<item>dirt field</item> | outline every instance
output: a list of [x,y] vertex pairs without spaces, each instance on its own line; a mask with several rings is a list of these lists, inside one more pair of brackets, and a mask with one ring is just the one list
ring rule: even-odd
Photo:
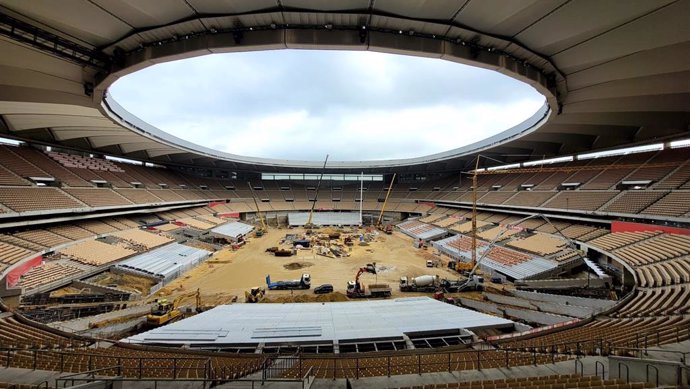
[[[399,292],[398,285],[400,276],[438,275],[444,278],[457,279],[457,274],[443,267],[445,262],[435,268],[426,268],[426,259],[433,257],[433,249],[421,250],[413,248],[413,239],[395,231],[392,235],[380,234],[378,238],[367,246],[353,245],[350,257],[330,258],[315,254],[311,249],[298,251],[296,256],[286,257],[277,257],[264,251],[270,247],[277,246],[285,234],[299,234],[305,232],[300,229],[272,229],[261,238],[253,238],[244,246],[237,251],[225,250],[219,252],[206,262],[165,287],[160,294],[166,296],[175,295],[200,288],[202,295],[221,293],[225,295],[237,295],[239,303],[244,301],[244,291],[254,286],[266,287],[265,278],[270,273],[272,280],[299,279],[303,273],[310,273],[312,278],[312,287],[326,283],[333,284],[335,291],[345,293],[347,281],[354,280],[358,268],[372,262],[376,262],[379,272],[377,276],[366,274],[360,279],[365,283],[389,283],[393,290],[393,297],[411,296],[416,294]],[[304,291],[269,291],[267,297],[273,299],[294,294],[314,294],[311,290]],[[301,265],[309,265],[300,269]]]
[[129,274],[121,273],[123,274],[118,274],[108,271],[95,276],[87,281],[89,281],[104,286],[114,286],[121,289],[141,294],[145,296],[148,294],[150,289],[156,282],[150,279],[143,277],[139,277]]

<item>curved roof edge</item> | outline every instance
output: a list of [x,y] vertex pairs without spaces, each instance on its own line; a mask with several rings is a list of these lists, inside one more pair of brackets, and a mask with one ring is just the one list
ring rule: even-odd
[[[322,169],[322,161],[309,161],[265,158],[237,155],[205,147],[174,136],[146,122],[128,111],[106,93],[101,105],[103,112],[114,121],[120,125],[138,134],[155,141],[206,157],[237,163],[280,168]],[[465,157],[505,143],[530,133],[536,130],[548,121],[552,111],[546,101],[543,106],[529,118],[519,124],[481,141],[447,151],[419,157],[400,159],[360,161],[328,161],[328,169],[365,169],[401,167],[419,165],[447,160],[460,157]]]

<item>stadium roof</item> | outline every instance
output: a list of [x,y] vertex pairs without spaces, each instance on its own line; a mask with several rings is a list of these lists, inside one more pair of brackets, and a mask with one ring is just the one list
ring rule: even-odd
[[174,137],[129,115],[105,94],[116,78],[156,63],[211,53],[290,48],[366,50],[432,57],[489,68],[527,82],[546,96],[547,105],[524,123],[482,142],[431,156],[389,161],[333,161],[329,169],[345,172],[432,171],[464,169],[479,150],[506,163],[676,138],[688,135],[690,118],[690,0],[656,0],[589,2],[580,1],[424,0],[247,0],[225,1],[189,0],[150,1],[114,0],[32,1],[0,0],[0,134],[55,145],[148,161],[257,171],[302,172],[320,168],[321,162],[263,159],[211,150]]

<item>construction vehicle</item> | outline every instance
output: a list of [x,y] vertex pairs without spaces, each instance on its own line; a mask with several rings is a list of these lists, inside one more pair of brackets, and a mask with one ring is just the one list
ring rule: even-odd
[[387,234],[392,234],[393,228],[391,224],[383,225],[383,218],[387,203],[389,197],[396,177],[396,173],[394,173],[389,186],[378,218],[375,226],[380,230]]
[[454,260],[450,260],[448,263],[448,268],[456,271],[460,273],[471,270],[473,266],[470,262],[458,261]]
[[177,320],[183,317],[183,311],[179,307],[180,302],[186,298],[194,296],[196,305],[195,310],[201,309],[201,302],[200,291],[198,288],[196,291],[181,295],[177,297],[171,302],[166,299],[158,299],[154,301],[156,305],[152,308],[151,313],[147,315],[147,325],[150,326],[156,327],[168,324]]
[[291,290],[306,289],[310,289],[311,285],[311,281],[310,274],[304,272],[300,279],[287,281],[278,281],[272,282],[269,274],[266,276],[266,280],[267,286],[269,290]]
[[389,235],[393,233],[393,225],[391,224],[385,224],[380,227],[381,231],[385,232],[384,233]]
[[249,291],[245,291],[245,303],[257,303],[264,299],[265,298],[265,294],[266,292],[264,288],[260,287],[252,287]]
[[413,277],[409,278],[405,276],[400,278],[400,283],[399,287],[401,292],[434,292],[438,290],[441,285],[441,281],[439,277],[440,276],[424,275],[423,276]]
[[438,290],[440,291],[435,292],[433,296],[433,299],[453,305],[457,305],[457,304],[454,298],[450,297],[445,297],[445,295],[444,291]]
[[315,207],[318,200],[318,196],[322,181],[325,171],[329,155],[326,156],[319,179],[316,186],[315,191],[314,199],[311,206],[307,221],[304,226],[305,229],[310,230],[318,227],[313,224],[313,216]]
[[346,293],[349,298],[382,298],[391,297],[392,291],[388,284],[375,284],[365,285],[360,282],[360,278],[364,273],[377,274],[375,262],[372,264],[367,264],[366,266],[359,268],[354,281],[349,281],[347,284],[347,288]]
[[475,274],[471,274],[466,280],[451,281],[453,280],[442,280],[440,289],[446,292],[450,293],[454,293],[471,290],[476,291],[480,291],[484,290],[484,278]]
[[261,227],[255,229],[254,233],[255,237],[262,237],[266,233],[268,229],[258,204],[257,198],[254,192],[254,189],[250,182],[248,182],[251,194],[254,202],[257,215],[260,221]]

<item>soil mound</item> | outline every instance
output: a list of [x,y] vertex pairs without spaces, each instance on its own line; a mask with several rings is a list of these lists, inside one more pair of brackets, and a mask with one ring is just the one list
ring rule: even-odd
[[314,295],[302,294],[290,296],[281,296],[273,298],[266,298],[260,302],[262,303],[302,303],[325,302],[340,302],[349,300],[346,295],[340,292],[333,292],[328,294]]
[[292,262],[287,264],[283,265],[284,268],[288,270],[296,270],[312,266],[314,264],[310,262]]

